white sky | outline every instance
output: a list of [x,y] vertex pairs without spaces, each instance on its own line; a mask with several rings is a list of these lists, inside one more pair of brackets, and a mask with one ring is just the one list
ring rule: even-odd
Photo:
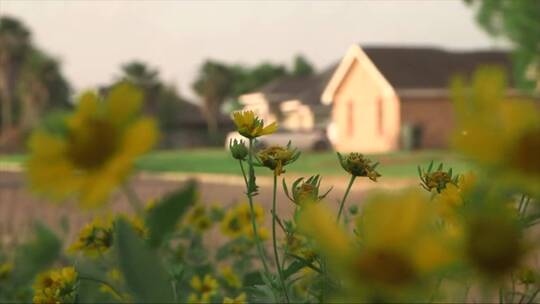
[[454,49],[489,48],[500,46],[476,26],[472,10],[464,5],[462,0],[407,1],[409,0],[340,2],[334,1],[270,1],[262,2],[234,1],[92,1],[42,1],[0,0],[0,13],[19,17],[32,29],[36,44],[61,60],[65,74],[77,90],[107,83],[119,74],[119,65],[133,59],[140,59],[159,69],[163,80],[176,84],[183,95],[193,96],[190,86],[199,64],[206,58],[254,64],[264,60],[289,64],[294,54],[302,53],[315,63],[317,68],[323,68],[339,59],[350,45],[358,42],[364,45],[411,45],[438,46]]

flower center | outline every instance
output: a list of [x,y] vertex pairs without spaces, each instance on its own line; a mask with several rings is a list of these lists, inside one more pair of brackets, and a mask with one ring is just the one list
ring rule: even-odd
[[537,156],[540,155],[540,128],[536,128],[536,129],[528,132],[523,135],[518,142],[511,156],[510,160],[512,165],[517,169],[523,172],[523,173],[540,176],[540,157]]
[[409,283],[414,279],[415,275],[414,269],[412,263],[408,257],[392,250],[382,249],[380,250],[372,250],[366,253],[356,262],[356,266],[359,276],[364,280],[373,280],[386,285],[400,286]]
[[90,119],[85,122],[83,127],[70,134],[68,141],[67,157],[79,168],[85,170],[90,170],[98,168],[104,165],[111,157],[117,149],[118,141],[117,143],[118,135],[113,125],[107,121],[98,119]]

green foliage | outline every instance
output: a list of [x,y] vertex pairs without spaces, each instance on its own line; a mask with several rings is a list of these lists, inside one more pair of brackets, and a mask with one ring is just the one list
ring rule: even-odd
[[127,285],[129,289],[135,297],[135,302],[142,303],[168,303],[173,302],[173,295],[170,288],[169,277],[163,265],[156,252],[150,249],[135,232],[125,220],[119,219],[116,223],[115,243],[120,269],[124,275]]
[[15,256],[15,261],[16,277],[14,281],[18,284],[25,284],[32,280],[36,274],[44,270],[53,264],[60,255],[62,246],[61,242],[55,234],[48,228],[40,223],[36,223],[34,230],[34,238],[29,242],[18,247]]
[[[515,77],[524,88],[533,89],[535,84],[540,80],[540,6],[537,0],[518,0],[514,1],[502,0],[494,0],[472,1],[467,1],[477,10],[476,17],[478,22],[491,36],[502,36],[514,44],[515,64]],[[528,75],[532,71],[534,76]]]
[[149,210],[146,219],[146,225],[149,230],[149,243],[154,246],[160,245],[165,238],[172,232],[173,232],[180,218],[195,201],[195,186],[194,182],[189,182],[185,187],[166,196],[155,206]]
[[305,57],[301,55],[297,55],[294,59],[292,74],[292,75],[297,76],[308,76],[312,75],[316,71],[315,70],[312,64]]

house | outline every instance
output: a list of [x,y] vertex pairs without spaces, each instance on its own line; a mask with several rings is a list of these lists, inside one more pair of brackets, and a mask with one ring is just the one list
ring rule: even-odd
[[511,68],[509,53],[502,51],[451,51],[427,47],[362,47],[353,44],[339,63],[331,66],[318,75],[306,77],[292,77],[280,79],[265,86],[259,92],[243,95],[240,99],[246,109],[253,109],[266,119],[279,121],[283,129],[294,131],[308,131],[318,128],[325,128],[329,138],[336,150],[345,152],[354,151],[369,153],[388,152],[403,148],[443,148],[447,146],[454,119],[448,86],[452,77],[457,74],[470,75],[478,66],[495,64],[504,67],[510,76]]

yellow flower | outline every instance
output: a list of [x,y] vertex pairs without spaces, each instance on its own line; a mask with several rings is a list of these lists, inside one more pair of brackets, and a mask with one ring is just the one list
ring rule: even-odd
[[212,296],[216,294],[219,287],[217,280],[207,273],[202,280],[197,274],[191,280],[190,285],[197,293],[201,295],[201,299],[206,299],[202,302],[207,302]]
[[453,92],[458,124],[452,138],[452,143],[455,148],[481,164],[496,170],[498,174],[492,176],[530,191],[538,193],[540,181],[540,123],[540,117],[533,101],[505,98],[507,88],[504,73],[501,69],[490,67],[484,67],[474,74],[471,87],[467,87],[462,79],[456,79],[453,84]]
[[34,293],[33,300],[34,303],[74,303],[77,295],[77,273],[73,267],[67,267],[55,270],[54,270],[38,275],[37,279],[33,286]]
[[373,161],[367,158],[361,153],[351,153],[345,157],[338,153],[337,154],[340,164],[344,170],[348,172],[352,175],[358,177],[367,177],[371,180],[376,182],[378,177],[382,176],[375,170],[379,163],[373,163]]
[[109,218],[105,219],[101,218],[95,218],[92,222],[85,225],[81,230],[75,243],[74,243],[69,247],[68,251],[73,252],[79,251],[88,256],[95,257],[106,252],[113,244],[113,233],[112,222]]
[[120,84],[111,90],[103,103],[95,93],[85,93],[80,97],[76,112],[66,118],[64,132],[43,129],[38,130],[32,135],[29,144],[30,156],[26,166],[31,189],[55,200],[62,200],[74,195],[83,207],[95,207],[101,205],[117,185],[123,182],[130,173],[136,158],[150,150],[157,140],[158,132],[154,120],[140,117],[142,94],[129,84]]
[[238,288],[242,287],[242,285],[240,279],[233,270],[230,266],[225,266],[221,267],[220,272],[225,281],[230,287],[234,288]]
[[262,150],[257,153],[257,157],[262,165],[274,171],[274,174],[277,176],[285,172],[284,167],[289,164],[297,160],[300,154],[296,149],[292,149],[289,143],[286,147],[278,146],[272,146]]
[[476,176],[472,173],[467,173],[469,174],[459,176],[457,184],[451,183],[447,184],[445,188],[437,195],[434,197],[434,201],[437,207],[437,210],[439,214],[443,219],[453,221],[457,208],[461,207],[464,203],[464,198],[471,190],[476,180]]
[[201,204],[196,204],[191,210],[187,218],[188,223],[194,227],[197,229],[195,230],[202,232],[210,228],[212,224],[212,222],[208,216],[207,211],[205,206]]
[[[270,235],[269,231],[266,227],[258,226],[257,229],[258,236],[261,241],[264,241],[269,239]],[[248,226],[246,226],[243,232],[245,236],[249,238],[250,239],[254,239],[254,231],[252,227],[252,225]]]
[[221,222],[221,230],[223,234],[230,237],[235,238],[241,235],[244,230],[246,224],[240,218],[235,210],[228,210]]
[[190,304],[209,303],[210,301],[210,297],[208,294],[204,294],[199,296],[197,294],[193,293],[191,293],[188,298],[187,302]]
[[247,303],[247,297],[245,293],[241,293],[235,298],[225,297],[223,301],[223,304],[243,304]]
[[[236,207],[236,211],[240,220],[243,223],[251,224],[252,213],[250,208],[249,203],[245,203]],[[256,222],[260,223],[264,222],[264,210],[260,204],[254,203],[253,206],[255,217]]]
[[274,122],[264,128],[264,121],[256,116],[253,111],[238,111],[233,113],[233,120],[236,126],[238,132],[243,136],[247,138],[252,139],[258,137],[276,132],[278,127],[276,122]]
[[136,234],[142,238],[144,238],[148,237],[149,233],[149,231],[145,224],[143,219],[139,216],[138,215],[134,215],[127,218],[128,222],[130,223]]
[[481,273],[490,278],[500,278],[521,266],[525,257],[527,249],[522,231],[516,219],[505,209],[492,208],[488,210],[483,209],[473,214],[469,214],[465,222],[465,234],[464,251],[470,263]]
[[336,224],[335,217],[330,216],[332,213],[325,207],[321,204],[310,204],[303,209],[298,222],[298,228],[300,232],[313,239],[315,244],[322,253],[327,256],[329,261],[333,262],[344,263],[349,258],[352,253],[352,241],[340,227]]
[[394,302],[405,299],[398,296],[401,292],[414,289],[421,291],[420,279],[430,278],[438,271],[442,271],[452,264],[455,259],[447,237],[435,224],[437,219],[435,211],[427,197],[417,190],[407,190],[400,193],[372,195],[365,204],[356,228],[357,239],[355,243],[336,223],[335,218],[320,204],[309,205],[301,214],[299,224],[300,231],[311,237],[332,266],[332,270],[340,274],[344,281],[344,287],[352,293],[354,300],[361,302],[374,298]]

